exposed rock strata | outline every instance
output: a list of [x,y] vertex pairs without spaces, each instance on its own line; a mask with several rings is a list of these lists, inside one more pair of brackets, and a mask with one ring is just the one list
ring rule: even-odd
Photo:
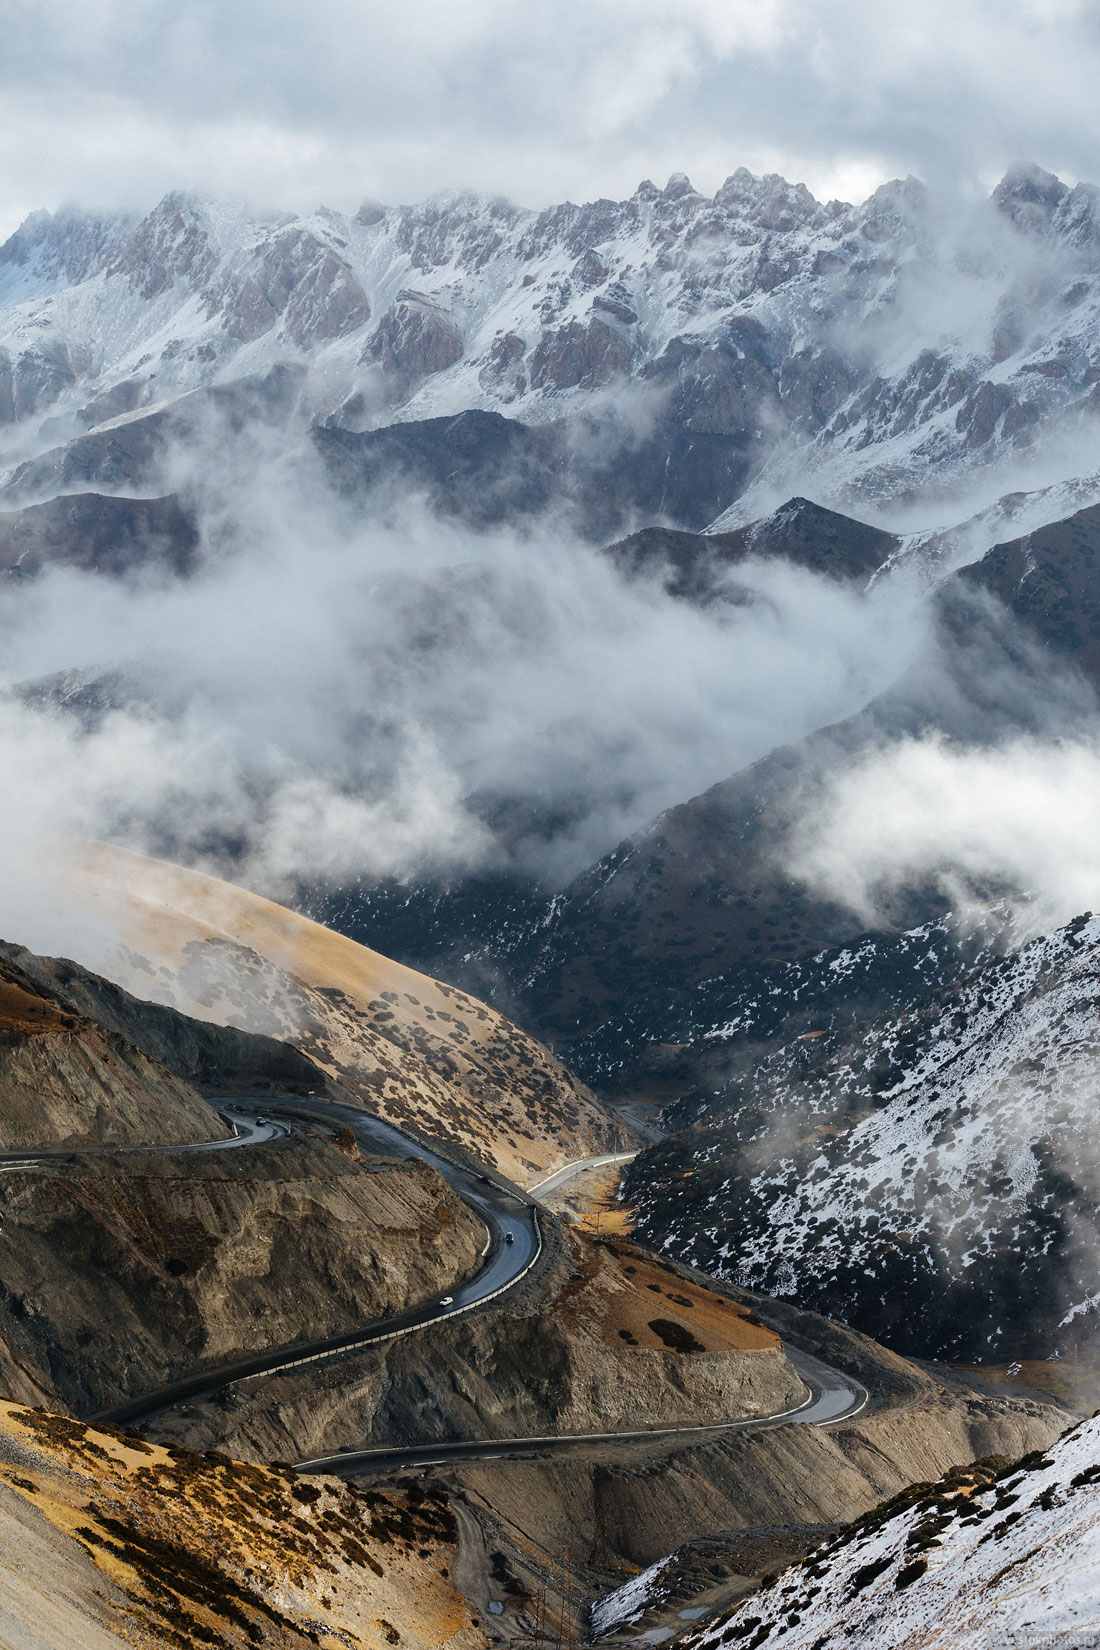
[[176,1144],[218,1138],[225,1130],[196,1089],[133,1045],[124,1035],[89,1018],[13,963],[0,958],[0,1149],[17,1150],[58,1146]]
[[[382,1443],[684,1425],[780,1410],[800,1402],[806,1391],[774,1335],[741,1318],[733,1307],[728,1335],[716,1338],[712,1321],[705,1330],[705,1291],[693,1284],[694,1307],[674,1274],[631,1254],[573,1239],[542,1214],[548,1257],[534,1286],[505,1296],[489,1310],[430,1327],[411,1337],[359,1352],[329,1370],[260,1380],[236,1391],[225,1407],[197,1406],[189,1415],[166,1415],[153,1423],[155,1435],[259,1459],[297,1449],[299,1456],[328,1454],[352,1438]],[[623,1337],[617,1325],[636,1322],[635,1301],[648,1319],[695,1327],[703,1338],[695,1352],[673,1351],[655,1335]]]
[[[274,1093],[300,1096],[323,1088],[325,1077],[309,1059],[287,1043],[187,1015],[175,1009],[134,996],[112,982],[66,959],[35,956],[24,948],[0,941],[0,958],[7,958],[35,987],[59,1003],[65,1011],[88,1018],[105,1031],[126,1038],[137,1049],[186,1082],[220,1095]],[[160,1140],[149,1137],[131,1142],[138,1145],[156,1145]]]
[[16,1398],[57,1403],[85,1414],[250,1351],[337,1333],[415,1304],[477,1269],[485,1227],[432,1171],[420,1164],[352,1159],[327,1142],[293,1140],[245,1150],[183,1156],[139,1154],[68,1161],[0,1176],[0,1274],[4,1308],[0,1322],[0,1386]]

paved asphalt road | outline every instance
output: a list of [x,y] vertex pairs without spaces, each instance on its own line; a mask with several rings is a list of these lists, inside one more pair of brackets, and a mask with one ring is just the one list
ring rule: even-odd
[[184,1153],[220,1151],[258,1144],[285,1137],[291,1132],[288,1125],[268,1117],[261,1111],[249,1109],[239,1110],[232,1102],[220,1103],[216,1107],[217,1113],[235,1130],[230,1136],[212,1141],[164,1147],[59,1147],[30,1152],[0,1154],[0,1170],[13,1170],[79,1156],[96,1156],[117,1155],[128,1150],[176,1154]]
[[[587,1169],[630,1160],[635,1153],[611,1154],[566,1165],[524,1195],[486,1174],[456,1162],[378,1118],[317,1099],[278,1102],[268,1097],[232,1096],[213,1103],[234,1131],[228,1138],[193,1145],[147,1149],[168,1152],[221,1151],[270,1141],[290,1134],[295,1114],[348,1126],[363,1145],[401,1159],[418,1158],[434,1167],[487,1224],[485,1262],[474,1277],[456,1286],[446,1304],[440,1299],[335,1336],[268,1350],[173,1383],[97,1413],[89,1419],[126,1425],[192,1399],[206,1397],[250,1376],[283,1371],[325,1359],[346,1350],[397,1337],[465,1312],[511,1288],[533,1265],[542,1247],[534,1194],[553,1191]],[[810,1392],[802,1406],[782,1414],[684,1427],[605,1433],[455,1441],[350,1451],[297,1464],[302,1473],[332,1473],[346,1478],[467,1458],[487,1460],[519,1455],[542,1455],[643,1439],[682,1440],[792,1424],[825,1424],[857,1413],[868,1402],[865,1388],[815,1359],[786,1348]],[[78,1155],[75,1150],[53,1149],[43,1152],[0,1155],[0,1169],[33,1168],[36,1164]],[[112,1149],[91,1148],[98,1156]]]
[[[218,1109],[240,1127],[249,1121],[262,1131],[269,1125],[284,1134],[290,1131],[271,1116],[276,1112],[285,1117],[306,1115],[349,1127],[367,1150],[374,1146],[390,1157],[422,1159],[438,1170],[485,1222],[487,1239],[484,1263],[473,1278],[455,1286],[446,1305],[439,1299],[330,1337],[274,1348],[195,1375],[98,1412],[89,1419],[127,1425],[189,1400],[205,1397],[250,1376],[282,1371],[321,1361],[339,1352],[394,1338],[464,1312],[510,1288],[531,1268],[542,1247],[535,1205],[490,1177],[455,1163],[381,1120],[350,1108],[314,1100],[277,1103],[266,1097],[235,1097],[230,1101],[218,1101]],[[236,1140],[211,1143],[207,1149],[221,1149],[246,1142]]]
[[531,1196],[543,1199],[573,1179],[589,1170],[605,1166],[631,1161],[639,1154],[635,1151],[576,1160],[562,1167],[529,1189]]
[[869,1399],[865,1388],[810,1356],[785,1347],[786,1356],[795,1365],[809,1390],[805,1403],[793,1410],[771,1415],[690,1426],[599,1433],[529,1436],[520,1438],[471,1440],[349,1451],[295,1463],[302,1474],[330,1474],[346,1479],[411,1468],[419,1469],[465,1459],[487,1460],[563,1454],[597,1445],[621,1444],[641,1440],[681,1441],[685,1444],[731,1433],[771,1429],[788,1424],[823,1425],[859,1414]]

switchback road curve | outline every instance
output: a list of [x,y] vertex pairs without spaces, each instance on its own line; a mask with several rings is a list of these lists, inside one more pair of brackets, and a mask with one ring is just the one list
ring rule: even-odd
[[[266,1143],[290,1134],[296,1116],[347,1126],[362,1145],[400,1159],[416,1158],[432,1166],[485,1222],[487,1234],[484,1266],[450,1295],[330,1337],[274,1348],[185,1378],[94,1414],[88,1420],[127,1426],[187,1401],[206,1397],[249,1377],[301,1368],[368,1345],[397,1338],[467,1312],[507,1292],[531,1270],[543,1250],[536,1198],[450,1157],[383,1120],[354,1109],[319,1100],[277,1101],[268,1096],[235,1095],[211,1102],[234,1131],[224,1139],[182,1146],[152,1148],[63,1148],[0,1155],[0,1171],[24,1169],[78,1155],[116,1155],[134,1149],[171,1153],[219,1151]],[[692,1441],[736,1431],[760,1430],[790,1424],[825,1425],[857,1414],[869,1400],[864,1387],[813,1358],[784,1347],[809,1391],[804,1403],[786,1412],[696,1425],[614,1432],[453,1441],[353,1450],[297,1463],[299,1472],[349,1478],[464,1459],[492,1460],[521,1455],[548,1455],[636,1441]],[[633,1154],[607,1155],[564,1166],[534,1188],[545,1195],[587,1168],[628,1160]]]
[[[230,1102],[218,1101],[218,1109],[239,1125],[247,1120],[260,1127],[271,1123],[268,1113],[276,1112],[287,1118],[307,1117],[349,1127],[361,1144],[402,1160],[418,1158],[437,1170],[486,1224],[485,1262],[473,1278],[454,1286],[452,1295],[323,1339],[282,1346],[205,1371],[96,1413],[90,1419],[126,1426],[186,1401],[205,1397],[248,1377],[292,1370],[361,1347],[396,1338],[469,1311],[509,1290],[528,1273],[542,1250],[536,1203],[517,1191],[498,1183],[491,1176],[460,1164],[382,1120],[344,1106],[314,1100],[277,1103],[266,1097],[253,1100],[237,1096]],[[210,1150],[241,1143],[211,1143]],[[276,1121],[273,1125],[285,1134],[288,1130]]]

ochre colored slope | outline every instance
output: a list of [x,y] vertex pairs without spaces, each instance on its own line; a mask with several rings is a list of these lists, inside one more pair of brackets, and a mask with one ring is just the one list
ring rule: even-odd
[[262,897],[203,874],[99,844],[81,845],[65,878],[72,890],[102,917],[116,938],[103,970],[138,995],[169,1004],[197,1017],[279,1037],[303,1050],[373,1111],[431,1134],[449,1139],[495,1164],[520,1182],[535,1181],[566,1161],[632,1144],[624,1129],[547,1050],[494,1010],[445,984],[413,971]]
[[416,1492],[405,1498],[352,1490],[334,1481],[301,1479],[289,1468],[269,1469],[152,1445],[109,1429],[93,1429],[63,1417],[0,1402],[0,1642],[36,1650],[104,1650],[108,1646],[141,1644],[152,1650],[242,1650],[246,1646],[299,1650],[391,1650],[398,1645],[477,1650],[486,1642],[452,1580],[456,1526],[445,1501]]

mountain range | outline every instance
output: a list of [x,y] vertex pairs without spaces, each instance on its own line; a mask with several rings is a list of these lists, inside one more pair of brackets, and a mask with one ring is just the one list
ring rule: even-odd
[[[249,1354],[415,1309],[424,1320],[363,1343],[339,1370],[268,1365],[163,1414],[139,1511],[161,1529],[160,1481],[285,1454],[307,1468],[371,1446],[438,1473],[453,1506],[423,1548],[433,1618],[450,1609],[463,1650],[581,1629],[573,1572],[602,1599],[588,1625],[639,1642],[916,1644],[934,1617],[973,1634],[1003,1622],[1014,1587],[1062,1633],[1094,1514],[1095,1427],[1072,1430],[1100,1368],[1095,1117],[1100,919],[1008,871],[958,876],[949,843],[855,899],[795,851],[846,780],[903,750],[1095,752],[1100,679],[1100,189],[1020,165],[985,199],[959,204],[909,177],[852,206],[741,168],[708,198],[680,174],[620,200],[528,210],[471,193],[297,216],[176,192],[145,213],[35,212],[0,251],[0,636],[36,635],[38,665],[0,695],[11,773],[50,798],[19,848],[68,915],[74,959],[47,957],[31,933],[0,943],[0,1239],[8,1254],[0,1344],[11,1398],[77,1410]],[[148,1445],[9,1407],[0,1418],[1,1514],[37,1519],[56,1461],[116,1488]],[[232,802],[198,823],[184,768],[152,820],[122,753],[136,728],[148,763],[182,731],[239,782]],[[217,1148],[208,1098],[239,1090],[306,1113],[255,1152],[177,1160],[160,1152]],[[50,763],[104,753],[108,805],[87,814],[110,843],[57,844],[46,829],[72,803]],[[517,1242],[488,1220],[482,1185],[531,1222],[531,1263],[451,1323],[455,1295]],[[420,851],[410,808],[384,813],[397,753],[410,760],[434,818],[461,816],[453,855]],[[252,828],[289,772],[291,868],[250,855]],[[692,647],[751,657],[728,700],[702,710]],[[378,1464],[383,1515],[416,1524],[417,1481]],[[395,1156],[319,1119],[323,1107],[383,1121]],[[683,712],[672,738],[645,740],[651,681]],[[71,1539],[93,1560],[119,1516],[99,1502]],[[273,1509],[336,1495],[255,1478]],[[421,1641],[356,1613],[347,1643]],[[738,745],[726,727],[768,692],[781,703]],[[176,1481],[163,1554],[191,1549]],[[851,1407],[804,1426],[797,1405],[846,1392]],[[847,625],[836,685],[816,688],[815,666]],[[382,1574],[367,1547],[343,1547],[361,1590]],[[1040,1569],[1061,1541],[1064,1577],[1049,1606]],[[258,1582],[220,1637],[266,1609]],[[22,760],[23,729],[51,743],[37,767]],[[338,872],[319,848],[329,814],[341,841]],[[709,1625],[677,1606],[708,1588]],[[403,844],[378,871],[372,831]],[[565,1177],[574,1225],[544,1189]],[[522,1452],[570,1434],[551,1464]],[[678,768],[676,738],[706,754]],[[588,703],[557,692],[572,672]]]
[[[0,425],[7,427],[8,497],[35,497],[82,474],[116,492],[137,479],[125,456],[171,414],[187,423],[203,409],[234,423],[242,406],[233,385],[270,419],[296,413],[321,431],[322,450],[359,454],[353,437],[395,422],[428,426],[477,411],[507,414],[520,444],[549,446],[564,469],[599,467],[615,452],[623,508],[689,528],[746,525],[795,492],[863,511],[902,506],[949,521],[956,482],[972,497],[978,476],[987,502],[1020,488],[1020,474],[1060,483],[1095,471],[1088,434],[1099,370],[1094,328],[1100,295],[1100,195],[1087,183],[1070,187],[1032,165],[1007,174],[988,201],[954,210],[914,179],[886,184],[860,205],[817,201],[803,186],[738,170],[709,198],[678,173],[661,189],[644,182],[630,199],[528,210],[464,193],[396,209],[367,201],[356,214],[259,215],[233,203],[171,193],[145,216],[34,213],[0,249]],[[73,442],[79,455],[62,464],[57,450]]]

